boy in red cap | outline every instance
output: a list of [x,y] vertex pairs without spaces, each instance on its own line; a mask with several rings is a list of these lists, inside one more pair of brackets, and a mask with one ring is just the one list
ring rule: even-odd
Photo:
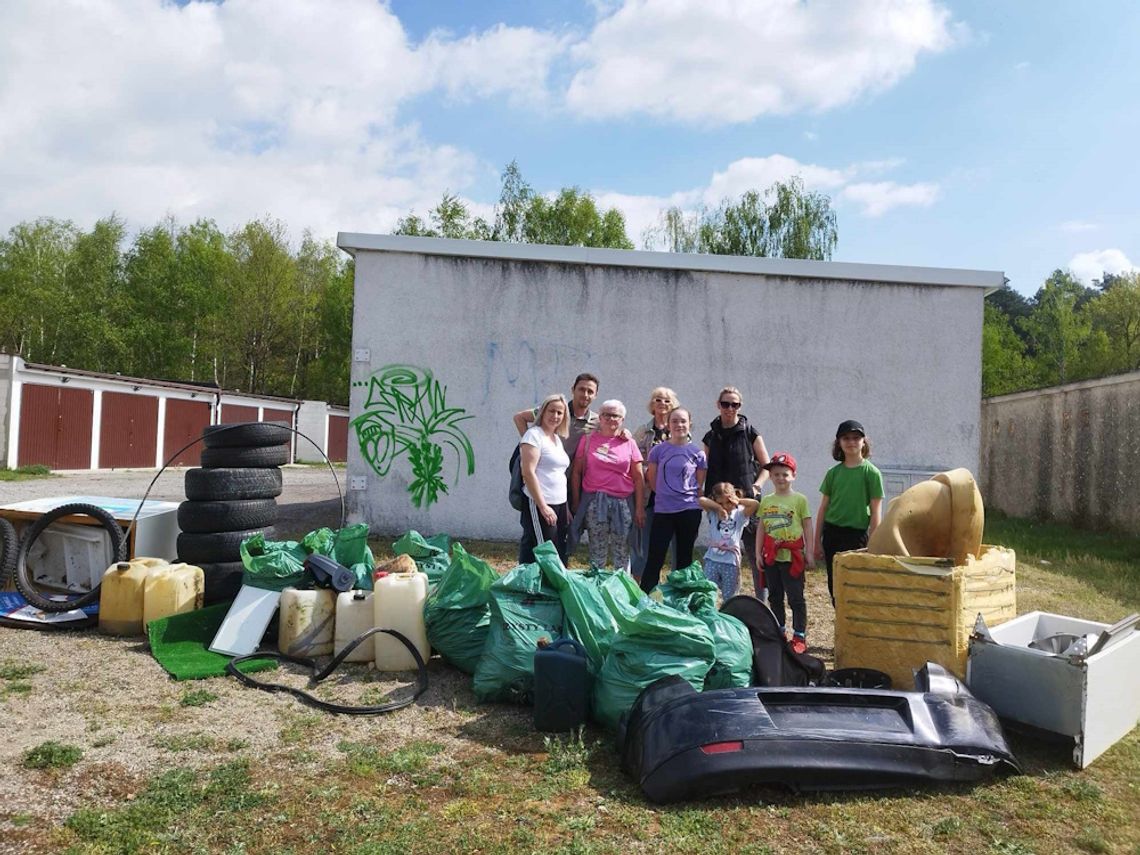
[[762,525],[756,531],[756,554],[766,573],[770,607],[785,633],[785,595],[792,614],[793,634],[790,647],[794,653],[806,653],[806,603],[804,595],[804,573],[814,562],[811,550],[804,547],[813,542],[810,506],[805,496],[792,490],[797,468],[795,458],[788,452],[776,452],[764,467],[769,473],[775,492],[762,498],[757,513]]

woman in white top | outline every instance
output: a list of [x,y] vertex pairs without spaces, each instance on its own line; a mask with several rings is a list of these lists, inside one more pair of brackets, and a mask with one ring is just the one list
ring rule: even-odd
[[520,563],[534,562],[533,550],[536,545],[548,541],[553,542],[563,563],[567,562],[566,548],[569,525],[566,472],[570,461],[560,439],[568,436],[567,403],[561,394],[546,396],[538,409],[535,424],[524,433],[520,441],[521,470],[524,484],[523,491],[526,501],[520,515],[523,529],[523,540],[520,551]]

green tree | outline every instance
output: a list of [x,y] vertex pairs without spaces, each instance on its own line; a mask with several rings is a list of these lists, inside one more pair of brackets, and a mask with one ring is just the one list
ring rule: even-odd
[[982,394],[987,397],[1022,390],[1032,385],[1033,381],[1025,355],[1025,345],[1001,310],[987,301],[984,305],[984,315],[982,335]]
[[1094,331],[1103,333],[1107,341],[1107,363],[1104,367],[1106,373],[1114,373],[1140,370],[1140,270],[1104,278],[1101,284],[1101,293],[1093,297],[1088,304],[1088,311]]
[[558,245],[631,249],[633,245],[626,235],[624,217],[615,207],[602,213],[591,195],[576,188],[563,188],[555,198],[548,199],[540,195],[531,196],[526,207],[522,229],[525,242]]
[[626,234],[624,216],[617,208],[601,211],[592,195],[577,188],[564,188],[550,199],[536,193],[524,180],[516,162],[512,161],[503,171],[501,190],[493,225],[473,215],[457,196],[447,192],[425,219],[414,213],[399,219],[393,234],[438,237],[632,249],[633,245]]
[[248,223],[228,236],[227,246],[233,259],[228,278],[227,328],[234,355],[240,360],[243,388],[254,393],[265,393],[283,388],[288,371],[294,338],[298,331],[299,302],[296,288],[297,268],[289,250],[284,224],[274,220],[259,220]]
[[11,228],[6,238],[0,241],[0,349],[23,355],[28,361],[49,362],[54,359],[59,314],[64,311],[67,271],[74,258],[73,250],[79,231],[71,222],[41,217],[33,222],[22,222]]
[[180,294],[185,302],[179,306],[178,318],[188,350],[187,363],[180,366],[176,378],[197,382],[209,379],[219,382],[225,376],[228,353],[226,343],[228,294],[227,290],[233,259],[228,250],[226,238],[213,221],[203,219],[179,230],[175,243],[175,265]]
[[126,358],[127,344],[122,318],[123,255],[120,248],[125,236],[125,223],[121,218],[112,215],[97,221],[89,232],[80,233],[76,238],[64,278],[64,291],[59,312],[56,318],[53,350],[49,355],[50,361],[97,371],[117,371]]
[[724,199],[718,207],[688,214],[676,207],[667,209],[645,236],[646,248],[662,248],[672,252],[689,252],[760,257],[775,257],[830,260],[838,238],[837,218],[827,195],[806,191],[801,178],[794,176],[785,182],[776,182],[764,191],[752,190],[745,192],[738,200]]
[[[1081,309],[1091,298],[1090,291],[1069,273],[1058,268],[1047,280],[1035,296],[1031,313],[1019,323],[1027,337],[1037,385],[1045,386],[1065,383],[1083,377],[1082,348],[1087,345],[1091,329],[1090,321]],[[1088,357],[1085,353],[1084,361],[1087,366]]]

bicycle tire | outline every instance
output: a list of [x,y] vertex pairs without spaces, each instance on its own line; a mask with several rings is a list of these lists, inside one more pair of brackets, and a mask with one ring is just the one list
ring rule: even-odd
[[88,516],[100,523],[111,537],[112,553],[112,562],[124,561],[126,549],[126,540],[124,531],[112,515],[102,508],[84,503],[74,503],[60,506],[42,515],[34,521],[25,533],[20,543],[16,558],[15,575],[16,586],[28,603],[46,612],[64,612],[87,605],[98,600],[101,583],[95,586],[88,592],[66,600],[53,600],[41,595],[27,565],[27,557],[31,546],[44,530],[58,519],[68,516]]

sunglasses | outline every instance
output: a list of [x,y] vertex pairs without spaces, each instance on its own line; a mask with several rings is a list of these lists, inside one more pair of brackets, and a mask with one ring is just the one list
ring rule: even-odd
[[719,405],[721,408],[732,409],[738,409],[742,406],[740,402],[719,401]]
[[625,417],[618,413],[604,412],[599,415],[603,418],[616,419],[621,419]]
[[654,397],[653,400],[656,403],[670,403],[670,399],[663,397]]

